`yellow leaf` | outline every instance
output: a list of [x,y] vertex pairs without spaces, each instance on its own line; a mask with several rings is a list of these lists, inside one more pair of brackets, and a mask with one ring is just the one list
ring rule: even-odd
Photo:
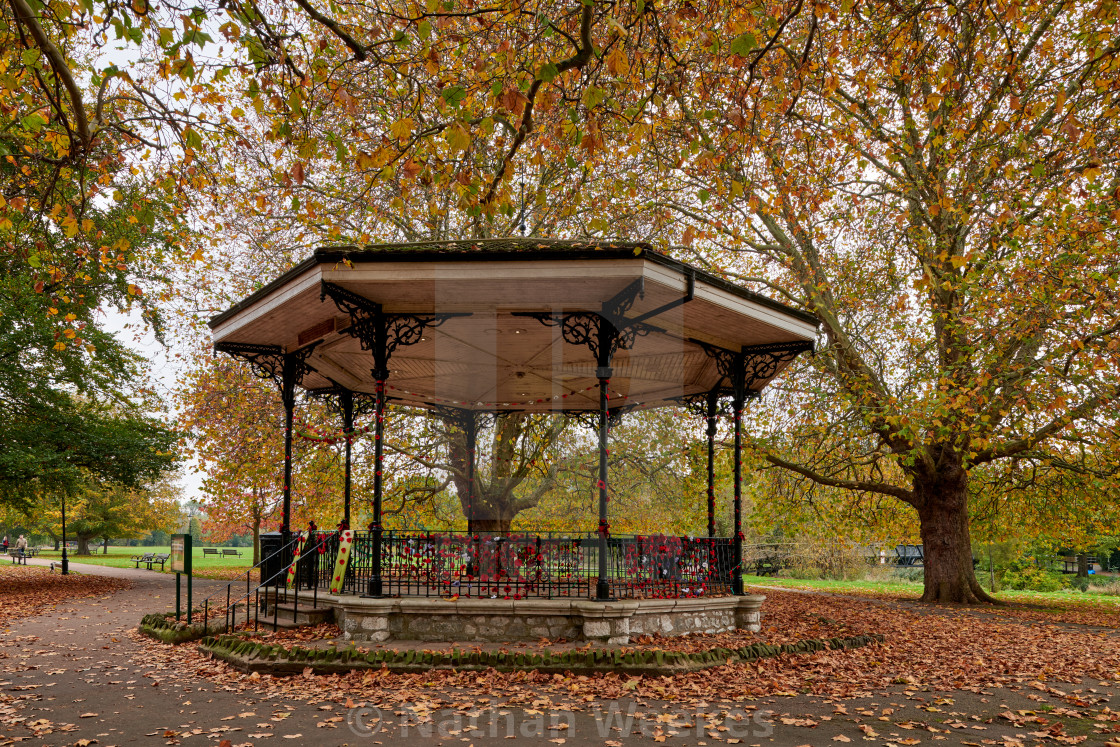
[[471,140],[470,134],[465,126],[458,123],[448,128],[445,135],[448,144],[454,152],[466,150],[469,147]]
[[405,139],[411,136],[415,125],[411,118],[403,118],[393,123],[390,127],[390,133],[395,137],[399,139]]
[[629,69],[629,61],[621,46],[615,46],[607,57],[607,65],[608,69],[612,74],[619,75],[623,75],[627,73]]

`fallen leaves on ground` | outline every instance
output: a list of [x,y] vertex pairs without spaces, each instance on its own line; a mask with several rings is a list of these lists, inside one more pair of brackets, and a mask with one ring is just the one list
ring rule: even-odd
[[229,568],[215,567],[193,569],[193,577],[213,580],[236,581],[240,581],[244,582],[246,577],[246,572],[248,572],[252,581],[259,582],[260,574],[260,568],[233,567]]
[[129,581],[103,576],[83,575],[71,573],[64,576],[58,571],[52,572],[48,567],[17,565],[0,565],[0,627],[8,627],[12,621],[38,613],[62,601],[79,597],[101,596],[130,587]]
[[248,676],[197,651],[194,645],[175,647],[146,643],[148,655],[171,671],[192,671],[221,682],[225,687],[254,688],[285,698],[324,688],[340,697],[360,698],[375,704],[389,704],[409,698],[430,698],[446,692],[503,693],[514,703],[544,694],[578,694],[585,698],[721,699],[811,693],[835,697],[853,697],[893,687],[980,691],[984,688],[1040,682],[1079,682],[1086,678],[1120,680],[1120,637],[1099,632],[1018,624],[949,607],[910,607],[850,599],[769,591],[764,608],[764,629],[756,634],[743,632],[673,639],[650,639],[641,645],[706,648],[736,642],[779,642],[871,632],[885,633],[886,643],[853,650],[790,655],[666,677],[632,677],[613,673],[571,676],[524,672],[462,672],[439,670],[423,674],[394,674],[385,670],[302,677]]

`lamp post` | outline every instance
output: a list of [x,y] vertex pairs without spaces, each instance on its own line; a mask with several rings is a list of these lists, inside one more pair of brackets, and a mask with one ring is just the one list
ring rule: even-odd
[[62,498],[62,545],[61,568],[61,575],[68,575],[68,562],[67,551],[66,528],[65,501],[65,493],[63,493]]

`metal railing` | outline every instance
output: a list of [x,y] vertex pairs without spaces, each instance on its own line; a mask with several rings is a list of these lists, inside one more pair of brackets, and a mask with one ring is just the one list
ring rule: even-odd
[[[423,597],[593,599],[598,575],[599,537],[593,533],[572,533],[402,532],[384,531],[381,538],[381,577],[384,596]],[[730,538],[684,537],[669,535],[626,535],[607,538],[608,584],[612,598],[685,598],[733,594],[734,544]],[[236,629],[241,610],[258,631],[262,622],[278,629],[280,605],[292,604],[292,620],[298,619],[300,591],[312,591],[312,609],[317,607],[320,586],[330,589],[339,545],[337,532],[317,532],[309,538],[295,564],[292,587],[286,585],[298,537],[270,552],[245,573],[245,594],[233,598],[234,581],[195,608],[204,626],[221,615],[225,632]],[[366,594],[373,576],[373,533],[357,530],[353,542],[350,562],[340,585],[342,594]],[[253,587],[251,571],[260,568],[261,580]]]
[[[404,532],[383,531],[381,539],[381,582],[384,596],[429,597],[587,599],[593,598],[598,574],[599,537],[594,533],[569,533]],[[610,536],[607,541],[608,584],[613,598],[676,598],[730,594],[735,547],[729,538],[700,538],[658,535]],[[324,587],[331,586],[338,546],[337,533],[320,533],[304,550],[297,575],[307,587],[313,578]],[[354,538],[350,563],[340,587],[343,594],[366,594],[374,575],[373,550],[375,541],[371,532],[357,531]]]
[[[266,554],[262,551],[262,558],[245,572],[246,593],[236,599],[232,597],[234,581],[227,584],[225,589],[204,599],[200,609],[193,610],[202,617],[202,626],[207,627],[211,619],[222,615],[224,622],[224,629],[227,633],[236,628],[239,608],[244,607],[246,625],[252,620],[255,630],[259,630],[261,611],[267,609],[268,591],[262,604],[261,590],[273,587],[273,629],[277,630],[280,590],[283,586],[284,604],[288,602],[288,590],[285,582],[291,566],[290,560],[295,548],[302,538],[294,535],[289,542]],[[294,606],[293,620],[298,614],[298,594],[301,580],[297,571],[292,598]],[[260,581],[254,589],[251,576],[253,570],[260,570]],[[313,605],[317,604],[317,582],[314,587]],[[187,623],[192,624],[192,610],[187,610]],[[225,597],[224,605],[219,604],[223,593]],[[266,578],[266,568],[271,571]],[[279,553],[279,558],[273,557]]]

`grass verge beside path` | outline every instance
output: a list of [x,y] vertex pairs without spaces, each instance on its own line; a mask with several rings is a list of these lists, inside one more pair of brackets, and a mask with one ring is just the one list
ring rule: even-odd
[[[1027,591],[1005,590],[994,595],[998,600],[1007,603],[1007,607],[988,607],[983,610],[990,614],[1026,620],[1039,620],[1051,623],[1067,623],[1100,627],[1120,627],[1120,597],[1075,591],[1046,593]],[[921,583],[864,581],[812,580],[750,576],[744,576],[744,585],[765,594],[768,586],[883,599],[916,600],[922,595]]]
[[[242,557],[227,557],[202,554],[203,547],[193,547],[192,567],[196,576],[210,577],[212,571],[217,578],[231,578],[243,573],[252,566],[252,548],[236,548],[242,553]],[[155,546],[153,547],[109,547],[109,554],[79,555],[69,552],[68,557],[70,562],[126,568],[135,568],[136,564],[129,558],[149,553],[158,554],[170,553],[170,546]],[[50,560],[61,561],[61,552],[41,551],[37,557]],[[169,561],[163,567],[163,573],[171,573]],[[158,572],[160,569],[158,564],[152,569]],[[141,563],[140,568],[145,569],[145,565]]]

